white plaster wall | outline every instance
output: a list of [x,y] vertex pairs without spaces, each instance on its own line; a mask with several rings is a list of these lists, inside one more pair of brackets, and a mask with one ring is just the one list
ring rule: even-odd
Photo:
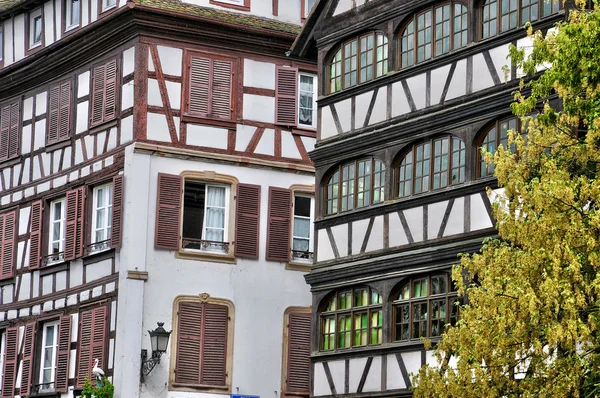
[[8,19],[4,21],[3,27],[4,47],[4,66],[6,67],[14,62],[14,54],[12,50],[13,46],[13,19]]
[[352,5],[352,1],[350,0],[340,0],[333,14],[334,16],[345,12],[351,9]]
[[44,23],[44,34],[45,46],[51,45],[54,41],[54,28],[55,22],[53,18],[54,14],[53,6],[55,2],[51,1],[47,1],[49,2],[44,3],[43,7]]
[[268,123],[274,123],[275,103],[275,98],[250,94],[244,94],[243,97],[243,119],[258,121]]
[[275,64],[271,63],[256,61],[249,59],[244,59],[244,86],[271,89],[275,90]]
[[24,58],[25,54],[25,18],[24,14],[20,14],[14,17],[14,32],[13,30],[14,38],[14,54],[15,58],[14,61],[16,62]]

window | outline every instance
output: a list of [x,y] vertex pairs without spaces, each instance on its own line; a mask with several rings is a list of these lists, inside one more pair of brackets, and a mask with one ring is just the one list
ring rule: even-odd
[[290,126],[295,126],[314,129],[316,126],[316,114],[317,80],[315,75],[301,72],[296,68],[284,66],[278,66],[276,69],[276,88],[275,123]]
[[208,118],[230,120],[233,115],[233,81],[234,60],[229,58],[195,54],[190,54],[188,60],[187,75],[187,89],[188,99],[186,103],[186,111],[189,115]]
[[509,130],[518,130],[520,125],[519,120],[515,117],[510,117],[508,118],[497,121],[483,134],[478,143],[478,149],[480,154],[479,169],[479,177],[486,177],[493,176],[494,174],[495,167],[493,163],[486,163],[484,154],[480,153],[483,148],[487,152],[494,154],[500,144],[507,148],[508,140],[508,134]]
[[382,340],[382,297],[375,289],[365,287],[340,291],[328,300],[320,315],[320,349],[324,351],[347,348],[381,344]]
[[109,314],[108,307],[104,305],[83,311],[79,315],[80,323],[78,339],[78,346],[76,362],[77,369],[76,374],[76,378],[75,388],[82,388],[86,378],[93,379],[91,373],[95,360],[98,359],[100,368],[106,369],[108,349],[108,324]]
[[312,313],[310,307],[288,307],[284,314],[284,338],[282,376],[282,396],[298,395],[309,396],[310,392],[310,365],[311,343],[311,323]]
[[313,246],[312,225],[314,217],[314,201],[312,197],[300,195],[296,194],[294,198],[292,238],[292,260],[312,260]]
[[385,177],[385,167],[382,162],[374,158],[369,158],[365,159],[361,159],[348,163],[342,165],[334,171],[327,181],[325,189],[326,214],[333,214],[350,210],[378,203],[384,201]]
[[94,126],[114,119],[117,115],[117,81],[118,71],[116,58],[111,60],[93,68],[92,85],[90,107],[90,126]]
[[449,274],[443,274],[413,279],[403,285],[393,300],[394,334],[394,341],[404,341],[426,337],[440,337],[447,324],[454,325],[458,316],[458,302],[457,295],[453,288],[453,283]]
[[541,18],[558,13],[562,6],[560,0],[489,0],[483,4],[481,17],[482,23],[482,40],[497,35],[497,34],[523,25],[528,22],[533,22]]
[[42,8],[37,9],[29,13],[29,44],[28,48],[31,49],[42,45],[43,37],[43,29]]
[[58,346],[58,322],[51,322],[43,325],[42,330],[43,334],[42,339],[39,382],[40,385],[39,392],[54,391],[54,385],[56,370],[56,361]]
[[97,187],[95,187],[93,191],[92,227],[91,236],[91,243],[97,245],[105,242],[104,248],[108,248],[111,236],[111,228],[113,200],[113,184],[107,184]]
[[66,197],[50,202],[50,222],[49,247],[48,252],[49,256],[48,261],[53,262],[59,261],[64,259],[65,238],[66,216]]
[[176,298],[173,310],[173,337],[171,341],[174,346],[171,352],[175,354],[171,356],[171,383],[173,387],[189,388],[194,387],[209,391],[215,391],[226,392],[230,390],[231,382],[234,311],[233,304],[228,300],[212,298],[205,292],[197,296],[180,296]]
[[0,24],[0,67],[2,67],[3,57],[4,44],[3,35],[3,26],[1,22]]
[[466,46],[468,39],[467,7],[459,3],[450,2],[426,9],[415,15],[405,26],[400,35],[400,67],[404,68]]
[[314,6],[316,2],[316,0],[302,0],[302,17],[303,19],[308,17]]
[[220,6],[232,8],[244,11],[250,11],[250,0],[210,0],[210,4],[218,5]]
[[6,334],[4,330],[3,330],[1,331],[0,332],[0,390],[4,382],[3,381],[4,366],[6,351]]
[[398,174],[396,180],[398,197],[404,197],[465,182],[465,156],[466,152],[465,145],[460,139],[450,136],[442,136],[413,145],[408,152],[404,154],[396,169]]
[[[7,397],[13,397],[15,394],[15,383],[17,375],[17,361],[19,353],[19,327],[10,327],[12,328],[7,328],[3,334],[5,345],[3,349],[4,355],[4,362],[2,378],[2,396]],[[22,390],[20,394],[24,395]]]
[[[81,13],[81,0],[65,0],[65,31],[68,31],[77,27],[80,25]],[[115,1],[113,0],[113,5]]]
[[114,8],[116,5],[116,0],[102,0],[102,11],[105,11]]
[[346,42],[335,52],[328,67],[329,71],[330,92],[331,93],[366,82],[387,74],[388,70],[388,41],[387,37],[379,33],[369,33]]
[[16,259],[17,233],[17,210],[13,210],[13,211],[0,214],[0,264],[3,264],[0,268],[0,280],[5,279],[13,278],[15,273]]
[[3,160],[11,159],[19,155],[20,125],[20,100],[14,100],[14,101],[4,104],[0,108],[0,161]]
[[316,76],[303,73],[299,73],[299,88],[298,92],[299,100],[299,112],[298,123],[300,126],[304,126],[312,128],[316,128],[316,123],[317,119],[316,114],[317,109],[316,102],[317,95],[316,86]]
[[71,82],[68,81],[50,88],[49,92],[48,107],[48,125],[46,135],[46,141],[47,145],[62,141],[70,137],[70,119],[71,97]]
[[228,233],[227,229],[228,221],[228,210],[229,186],[215,185],[189,180],[185,181],[184,195],[182,249],[189,249],[227,253],[229,249]]

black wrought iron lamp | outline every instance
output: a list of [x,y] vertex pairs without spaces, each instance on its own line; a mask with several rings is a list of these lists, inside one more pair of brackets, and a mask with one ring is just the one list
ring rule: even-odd
[[152,353],[150,358],[148,358],[148,353],[146,349],[142,349],[141,356],[142,364],[140,377],[142,382],[144,381],[144,377],[147,376],[160,361],[162,354],[166,352],[170,336],[172,331],[167,331],[163,328],[164,322],[157,322],[158,327],[152,331],[148,331],[150,336]]

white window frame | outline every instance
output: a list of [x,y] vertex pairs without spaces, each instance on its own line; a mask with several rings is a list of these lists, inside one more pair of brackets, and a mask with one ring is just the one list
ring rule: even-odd
[[[66,197],[61,198],[50,202],[50,213],[48,247],[48,254],[50,255],[54,254],[53,249],[53,243],[58,242],[59,244],[59,251],[56,253],[64,253],[65,245],[66,212]],[[60,236],[58,241],[53,240],[53,232],[54,226],[57,222],[60,223]],[[55,219],[55,206],[57,203],[61,203],[61,217],[60,221]]]
[[[297,122],[299,127],[309,128],[312,129],[316,129],[317,125],[317,92],[318,94],[317,85],[317,75],[303,72],[299,72],[298,75],[298,118]],[[301,94],[301,84],[300,86],[302,76],[309,77],[313,79],[313,96],[312,107],[313,113],[312,124],[304,124],[300,122],[300,108],[301,100],[300,102]]]
[[[80,26],[81,22],[81,12],[82,0],[66,0],[65,9],[65,24],[66,26],[65,31],[67,31],[71,30]],[[80,11],[78,17],[79,21],[75,24],[72,24],[71,21],[73,14],[73,4],[75,1],[79,2]]]
[[[314,253],[314,232],[312,227],[314,223],[315,205],[315,201],[314,196],[307,194],[298,193],[294,193],[293,198],[292,225],[292,239],[290,243],[290,251],[293,250],[293,241],[296,237],[294,235],[294,224],[297,217],[295,213],[296,208],[295,205],[295,201],[296,197],[310,198],[310,205],[309,228],[309,252]],[[312,264],[312,259],[292,258],[293,262],[311,262]],[[296,238],[306,240],[306,237],[298,237]],[[298,216],[299,218],[306,219],[306,216]]]
[[[93,192],[92,220],[91,243],[99,243],[96,239],[96,231],[102,229],[105,233],[105,237],[104,241],[110,239],[112,230],[112,214],[113,202],[114,188],[112,183],[110,183],[94,187]],[[99,227],[97,223],[98,197],[100,189],[103,193],[105,201],[105,205],[103,208],[106,212],[105,225]]]
[[[117,0],[101,0],[102,2],[102,12],[104,12],[106,11],[117,7]],[[114,4],[109,4],[110,1],[114,1]]]
[[[309,7],[309,1],[311,0],[304,0],[304,15],[307,19],[312,9],[312,7]],[[315,4],[316,4],[317,0],[313,0],[313,8]]]
[[3,384],[4,368],[4,364],[6,352],[6,332],[7,331],[4,330],[0,331],[0,390]]
[[[56,359],[58,352],[58,343],[59,321],[53,321],[51,322],[47,322],[43,324],[42,329],[43,330],[42,337],[40,358],[39,369],[39,378],[40,392],[49,392],[55,390],[56,374]],[[47,330],[50,326],[54,328],[54,337],[52,345],[49,347],[53,347],[52,356],[51,367],[48,369],[51,369],[51,382],[46,384],[50,384],[53,386],[50,388],[44,388],[43,378],[44,372],[45,352],[46,344]]]
[[[44,29],[42,11],[41,7],[34,10],[29,13],[29,49],[32,49],[42,45],[43,41]],[[42,20],[41,29],[40,41],[34,43],[35,33],[35,20],[39,17]]]
[[4,45],[3,26],[3,23],[0,22],[0,63],[3,59]]
[[243,6],[245,5],[245,1],[243,0],[215,0],[215,2],[234,5]]

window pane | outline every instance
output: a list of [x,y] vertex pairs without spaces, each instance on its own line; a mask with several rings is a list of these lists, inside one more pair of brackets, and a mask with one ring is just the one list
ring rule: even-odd
[[33,22],[34,28],[34,32],[33,43],[40,43],[42,39],[42,18],[43,17],[39,16],[34,18],[34,24]]
[[298,216],[309,217],[310,217],[311,198],[302,196],[295,196],[294,209],[294,215]]
[[183,227],[183,237],[191,239],[200,240],[202,239],[205,205],[205,184],[192,181],[185,181],[184,194]]
[[298,218],[297,216],[295,219],[294,217],[293,236],[296,237],[302,237],[309,238],[310,236],[310,219]]
[[71,0],[70,22],[70,26],[77,25],[79,24],[80,14],[80,0]]

